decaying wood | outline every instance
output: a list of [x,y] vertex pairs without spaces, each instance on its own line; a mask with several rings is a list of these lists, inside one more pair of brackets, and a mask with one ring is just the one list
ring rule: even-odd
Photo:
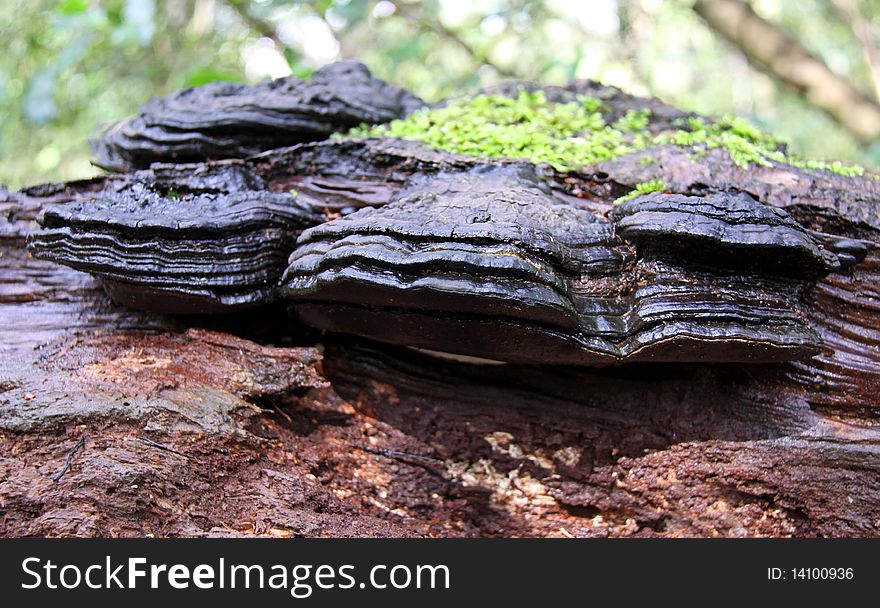
[[[880,187],[873,178],[850,178],[781,166],[739,168],[717,149],[699,159],[672,147],[646,150],[577,174],[539,170],[557,200],[604,214],[617,196],[658,173],[675,192],[690,194],[735,190],[787,211],[821,242],[857,241],[867,255],[808,288],[805,310],[824,347],[815,358],[768,364],[649,363],[607,368],[475,364],[308,329],[278,308],[206,317],[175,317],[133,312],[112,304],[95,278],[27,255],[24,244],[38,210],[134,179],[130,174],[5,194],[0,207],[0,366],[0,534],[11,535],[603,536],[772,535],[875,536],[880,534],[880,351]],[[185,181],[194,171],[209,172],[228,165],[248,167],[273,191],[320,197],[341,209],[384,205],[417,173],[460,171],[488,161],[445,154],[412,142],[368,140],[305,144],[255,157],[194,167],[157,165],[136,179]]]

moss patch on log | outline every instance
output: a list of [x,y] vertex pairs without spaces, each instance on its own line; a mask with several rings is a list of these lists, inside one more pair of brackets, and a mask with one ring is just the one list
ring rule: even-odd
[[667,190],[667,186],[663,180],[659,179],[647,181],[636,184],[634,189],[626,195],[620,197],[613,202],[617,205],[640,195],[656,192],[662,192]]
[[698,118],[683,121],[679,128],[655,133],[650,130],[651,110],[631,110],[610,124],[603,115],[604,103],[595,97],[581,96],[571,103],[549,103],[543,92],[521,90],[517,98],[488,94],[453,101],[442,107],[424,109],[384,125],[356,127],[347,136],[362,137],[395,137],[421,141],[441,150],[475,156],[524,158],[536,163],[548,163],[560,172],[571,171],[653,146],[666,144],[687,147],[698,153],[710,149],[721,148],[727,151],[733,161],[740,166],[758,165],[765,166],[778,162],[802,168],[827,171],[847,176],[863,175],[864,168],[842,163],[799,159],[786,153],[782,142],[741,118],[726,116],[714,121]]

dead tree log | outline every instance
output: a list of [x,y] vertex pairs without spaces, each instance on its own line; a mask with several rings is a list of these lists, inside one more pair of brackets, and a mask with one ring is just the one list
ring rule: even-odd
[[[24,247],[37,211],[136,179],[128,174],[4,194],[0,207],[0,535],[210,536],[215,535],[389,536],[875,536],[880,534],[880,350],[880,187],[874,177],[850,178],[780,164],[742,169],[719,149],[697,158],[678,147],[655,147],[576,173],[541,173],[556,199],[602,215],[616,197],[659,173],[673,191],[692,195],[736,190],[787,212],[819,238],[849,239],[868,252],[856,265],[821,278],[805,295],[809,320],[825,345],[819,355],[805,360],[763,364],[652,363],[605,368],[517,365],[488,366],[441,359],[407,349],[305,328],[279,310],[183,317],[131,312],[111,302],[95,278],[31,257]],[[194,166],[155,165],[135,178],[183,184],[195,174],[242,166],[260,176],[268,190],[322,197],[328,209],[384,205],[414,175],[508,162],[451,155],[411,142],[378,139],[304,144],[246,159]]]

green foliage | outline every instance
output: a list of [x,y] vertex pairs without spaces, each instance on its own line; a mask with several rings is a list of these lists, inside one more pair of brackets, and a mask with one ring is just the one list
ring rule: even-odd
[[690,119],[682,128],[654,135],[648,128],[651,116],[649,110],[630,111],[612,124],[607,124],[602,113],[602,101],[589,97],[582,97],[575,103],[549,103],[541,92],[531,93],[522,89],[517,98],[486,94],[452,101],[443,107],[420,110],[403,119],[375,127],[362,126],[349,131],[349,137],[396,137],[421,141],[441,150],[475,156],[524,158],[536,163],[547,163],[559,171],[571,171],[656,145],[677,145],[696,151],[720,148],[725,150],[736,164],[743,167],[754,165],[766,166],[775,161],[805,168],[829,171],[845,175],[860,175],[865,171],[862,167],[816,161],[803,161],[787,156],[778,140],[743,119],[727,116],[711,123],[699,118]]
[[620,131],[634,133],[644,130],[648,126],[650,118],[650,111],[646,109],[644,110],[629,110],[626,114],[613,124],[613,128]]
[[802,160],[795,159],[790,162],[796,166],[803,168],[827,171],[841,175],[851,177],[864,175],[865,169],[858,165],[848,165],[839,161]]
[[59,5],[58,8],[59,13],[66,15],[70,15],[82,12],[89,8],[90,2],[89,0],[62,0]]
[[0,60],[0,184],[15,188],[32,183],[87,177],[99,172],[89,164],[88,137],[97,125],[132,114],[152,96],[163,95],[186,86],[196,86],[214,80],[244,80],[240,52],[248,32],[240,26],[228,25],[222,30],[196,30],[188,26],[185,15],[177,15],[171,8],[185,9],[185,4],[150,0],[3,0],[0,4],[0,38],[5,42]]
[[669,188],[662,179],[656,179],[646,182],[638,183],[632,191],[625,195],[618,198],[614,201],[615,205],[622,203],[635,197],[641,195],[656,192],[664,192]]
[[233,72],[222,72],[210,67],[194,69],[188,76],[185,82],[185,87],[198,87],[213,82],[223,81],[228,82],[238,82],[242,80],[241,75]]

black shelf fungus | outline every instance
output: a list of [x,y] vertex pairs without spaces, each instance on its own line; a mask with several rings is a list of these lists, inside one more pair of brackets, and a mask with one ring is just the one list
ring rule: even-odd
[[122,171],[147,167],[154,162],[188,162],[208,159],[241,158],[270,149],[324,139],[334,132],[346,130],[362,123],[383,123],[401,117],[422,106],[423,102],[408,92],[371,76],[369,70],[359,62],[345,60],[317,70],[307,82],[291,76],[250,86],[233,83],[218,82],[183,90],[164,98],[154,98],[141,108],[138,114],[102,128],[90,141],[95,164],[109,170]]
[[[867,254],[860,241],[813,234],[784,211],[729,187],[701,196],[657,192],[633,196],[608,210],[608,187],[587,205],[546,169],[525,160],[469,158],[390,139],[324,142],[243,161],[178,165],[156,162],[244,156],[274,147],[319,139],[357,124],[387,122],[424,105],[411,94],[376,79],[360,63],[344,62],[321,69],[307,82],[289,78],[253,86],[213,84],[149,102],[140,114],[111,127],[94,143],[98,164],[112,169],[152,168],[106,181],[104,189],[85,198],[48,207],[39,219],[43,228],[29,238],[34,254],[100,276],[114,299],[131,307],[173,313],[213,313],[287,300],[304,324],[400,345],[516,363],[604,366],[630,362],[767,362],[812,358],[823,345],[804,308],[807,289],[823,276],[850,266]],[[651,114],[662,128],[678,124],[688,116],[653,102],[634,102],[614,91],[601,97],[622,119]],[[604,91],[588,84],[545,89],[550,97],[566,100]]]
[[[112,298],[133,308],[169,313],[205,313],[222,312],[270,302],[275,299],[277,282],[299,231],[324,219],[323,214],[304,201],[287,193],[248,190],[225,192],[158,192],[138,181],[118,191],[105,190],[90,198],[47,207],[38,219],[43,228],[30,236],[29,243],[36,255],[102,277]],[[224,181],[207,180],[207,186],[222,188]]]
[[759,362],[806,358],[818,352],[821,343],[798,305],[806,282],[837,267],[835,254],[820,249],[810,236],[783,212],[738,195],[721,193],[707,198],[660,195],[636,197],[604,218],[556,199],[527,166],[501,165],[455,174],[443,174],[413,182],[384,207],[365,209],[303,232],[281,282],[284,296],[294,301],[302,321],[323,329],[352,333],[387,342],[511,362],[573,364],[600,366],[632,361]]
[[640,254],[651,257],[674,258],[721,268],[751,270],[760,272],[816,279],[840,268],[837,254],[823,249],[809,233],[783,210],[760,203],[744,193],[715,193],[703,197],[654,193],[636,197],[616,205],[611,214],[618,234],[637,245]]
[[305,324],[397,344],[509,362],[602,366],[628,362],[763,362],[807,358],[819,352],[821,343],[801,307],[805,285],[841,267],[839,252],[823,246],[786,213],[741,194],[720,192],[703,197],[656,193],[638,196],[616,206],[606,217],[555,196],[530,163],[506,162],[436,173],[414,172],[386,205],[359,209],[328,222],[320,195],[269,191],[254,173],[238,164],[204,165],[199,175],[156,167],[88,198],[46,208],[40,219],[42,229],[30,237],[36,255],[100,276],[114,299],[132,307],[171,313],[219,313],[287,298]]

